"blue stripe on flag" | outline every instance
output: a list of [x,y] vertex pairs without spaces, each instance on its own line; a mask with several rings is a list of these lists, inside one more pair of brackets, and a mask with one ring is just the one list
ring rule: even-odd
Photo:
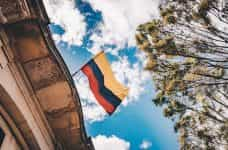
[[105,87],[104,82],[104,78],[103,74],[100,70],[98,66],[94,61],[95,60],[91,60],[88,64],[88,65],[92,70],[98,82],[99,87],[99,91],[103,97],[115,107],[117,107],[121,102],[121,101],[117,96],[112,93],[112,91],[111,91]]

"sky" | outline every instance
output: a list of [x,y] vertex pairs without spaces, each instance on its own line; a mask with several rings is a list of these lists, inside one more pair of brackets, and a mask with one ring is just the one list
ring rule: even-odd
[[110,62],[113,71],[117,80],[129,88],[129,93],[127,97],[112,116],[108,116],[96,100],[90,90],[87,78],[79,71],[74,80],[80,96],[83,109],[86,130],[88,135],[92,137],[94,145],[97,150],[175,150],[179,149],[177,137],[173,129],[173,122],[163,117],[162,109],[157,107],[153,104],[152,100],[155,95],[154,87],[149,72],[144,71],[143,67],[145,63],[145,56],[137,49],[134,37],[136,29],[139,24],[144,23],[153,19],[159,17],[158,6],[160,0],[108,0],[104,1],[96,0],[43,0],[51,22],[50,28],[55,42],[71,73],[76,71],[96,54],[100,51],[104,50]]

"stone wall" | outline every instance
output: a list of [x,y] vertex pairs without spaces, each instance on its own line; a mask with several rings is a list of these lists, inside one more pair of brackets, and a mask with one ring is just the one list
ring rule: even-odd
[[44,8],[43,4],[41,0],[0,0],[0,88],[0,95],[0,105],[5,111],[14,123],[16,127],[15,131],[19,132],[18,138],[15,138],[21,148],[52,150],[53,149],[94,149],[91,141],[87,136],[85,132],[83,120],[82,110],[79,97],[71,76],[62,58],[58,52],[53,41],[48,27],[49,21]]

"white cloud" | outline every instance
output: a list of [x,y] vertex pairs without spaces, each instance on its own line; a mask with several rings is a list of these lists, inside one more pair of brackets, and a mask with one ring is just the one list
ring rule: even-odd
[[61,40],[61,36],[58,34],[52,34],[52,37],[56,43],[59,43]]
[[144,139],[140,145],[140,149],[144,150],[148,150],[152,145],[153,144],[149,141],[145,140]]
[[113,135],[109,137],[107,137],[103,135],[98,135],[97,137],[93,138],[93,142],[96,150],[129,150],[130,148],[130,143]]
[[[103,18],[103,22],[96,28],[101,31],[99,34],[94,33],[90,39],[94,41],[94,45],[92,53],[97,53],[102,45],[107,44],[116,45],[117,47],[115,50],[109,49],[105,51],[118,57],[120,59],[112,63],[112,68],[118,80],[129,87],[129,96],[123,101],[123,105],[126,106],[131,102],[136,101],[141,94],[145,93],[145,85],[150,79],[149,74],[143,71],[141,63],[146,59],[140,55],[137,56],[139,60],[133,64],[130,63],[127,58],[118,56],[118,50],[128,44],[128,46],[135,46],[134,34],[137,26],[142,23],[146,22],[159,15],[157,9],[159,0],[116,0],[102,1],[102,3],[97,0],[83,0],[89,2],[94,9],[101,11]],[[52,22],[61,26],[65,31],[64,35],[54,34],[53,37],[56,42],[57,43],[61,41],[67,42],[69,45],[73,44],[80,45],[86,32],[86,23],[83,16],[76,7],[75,0],[44,0],[46,8]],[[90,122],[99,121],[103,120],[107,115],[102,107],[98,103],[94,97],[89,87],[88,81],[85,76],[81,76],[80,79],[75,80],[81,98],[85,119]],[[117,112],[122,110],[118,110]]]
[[48,15],[50,18],[51,22],[57,25],[60,25],[65,31],[66,32],[62,35],[58,37],[58,40],[62,39],[61,40],[68,43],[70,45],[74,44],[75,45],[80,45],[82,44],[82,40],[86,32],[86,24],[84,20],[84,16],[82,15],[76,7],[75,1],[73,0],[44,0],[44,4],[45,4]]
[[116,50],[118,50],[123,47],[127,44],[130,46],[135,46],[135,41],[134,37],[135,31],[138,25],[142,23],[144,23],[151,20],[151,19],[159,16],[158,8],[159,0],[110,0],[106,1],[94,0],[83,0],[89,2],[95,10],[97,10],[101,12],[103,17],[103,23],[99,23],[101,24],[97,28],[102,32],[99,32],[99,34],[93,34],[91,38],[94,42],[95,43],[93,48],[90,52],[95,53],[101,48],[99,47],[103,45],[106,44],[116,45],[117,47],[114,52],[116,53]]

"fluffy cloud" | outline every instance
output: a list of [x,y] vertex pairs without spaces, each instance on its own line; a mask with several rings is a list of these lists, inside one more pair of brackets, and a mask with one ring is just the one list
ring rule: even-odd
[[62,27],[64,30],[65,31],[63,35],[59,35],[59,37],[55,35],[55,37],[53,38],[66,42],[70,45],[74,44],[76,45],[80,45],[82,44],[82,40],[86,32],[86,24],[84,20],[84,16],[80,14],[79,10],[76,7],[75,1],[73,0],[44,0],[44,3],[48,14],[50,18],[51,22]]
[[[103,17],[103,21],[95,30],[101,31],[93,34],[91,38],[94,42],[94,46],[91,52],[96,53],[100,50],[100,46],[107,44],[116,46],[115,51],[111,48],[105,51],[111,53],[117,57],[119,61],[112,62],[112,68],[118,80],[129,87],[129,94],[126,100],[123,101],[123,105],[126,106],[130,103],[138,99],[140,95],[144,93],[145,89],[145,85],[150,78],[150,76],[142,70],[142,64],[145,60],[142,55],[137,55],[138,61],[130,63],[127,57],[122,57],[118,56],[118,51],[126,45],[131,46],[135,46],[134,36],[136,27],[140,24],[150,20],[156,16],[158,16],[157,6],[159,0],[116,0],[102,1],[102,3],[97,0],[84,0],[91,4],[94,9],[100,11]],[[44,0],[45,5],[49,16],[53,23],[61,26],[65,31],[63,35],[53,34],[54,40],[58,43],[62,41],[66,42],[70,45],[75,44],[80,45],[86,32],[86,24],[83,16],[76,7],[75,0]],[[89,89],[87,78],[83,75],[79,75],[80,77],[76,77],[75,80],[81,98],[85,119],[90,122],[99,121],[103,120],[107,115],[103,109],[98,103]]]
[[144,139],[140,145],[140,149],[145,150],[149,149],[152,145],[153,144],[149,141],[145,140]]
[[129,150],[130,148],[130,143],[113,135],[109,137],[107,137],[103,135],[98,135],[97,137],[93,138],[93,142],[96,150]]
[[103,17],[103,22],[98,26],[99,34],[93,34],[91,38],[95,43],[91,53],[96,53],[98,49],[102,46],[106,44],[115,45],[116,47],[115,52],[121,48],[125,47],[126,43],[129,46],[134,46],[135,44],[134,36],[137,26],[142,23],[149,21],[153,18],[159,16],[158,8],[159,0],[111,0],[105,1],[95,0],[83,0],[90,3],[94,9],[101,12]]

